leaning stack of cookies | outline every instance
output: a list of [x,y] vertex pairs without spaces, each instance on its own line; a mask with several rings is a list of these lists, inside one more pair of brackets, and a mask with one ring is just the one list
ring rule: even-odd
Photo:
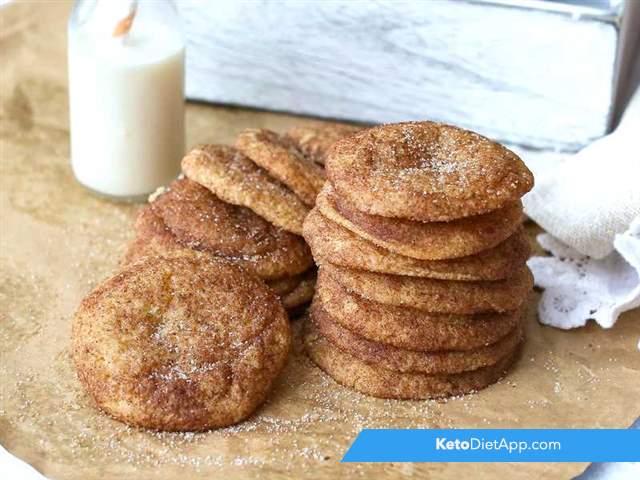
[[457,395],[479,389],[499,379],[515,359],[522,340],[521,309],[532,286],[532,277],[525,264],[530,248],[523,230],[521,196],[533,186],[533,176],[518,157],[509,150],[477,134],[451,126],[429,122],[413,122],[375,127],[336,142],[326,162],[327,180],[304,224],[304,234],[319,268],[317,285],[305,336],[306,347],[312,360],[338,382],[364,393],[383,398],[421,399]]
[[337,139],[354,131],[354,127],[327,124],[319,127],[296,127],[283,135],[264,129],[247,129],[238,136],[235,147],[222,145],[201,145],[194,148],[183,159],[184,176],[156,192],[138,216],[135,227],[136,236],[124,255],[123,264],[128,265],[145,256],[168,256],[187,250],[195,250],[207,255],[230,260],[262,279],[280,298],[285,308],[292,314],[300,312],[313,296],[316,271],[310,251],[301,235],[303,222],[325,180],[323,164],[328,150]]
[[72,333],[72,354],[80,381],[94,401],[106,413],[130,425],[168,431],[198,431],[235,424],[253,413],[265,400],[285,364],[291,344],[291,331],[287,315],[300,309],[314,296],[315,266],[309,249],[301,235],[303,221],[324,181],[323,161],[331,144],[344,128],[328,126],[315,129],[294,129],[288,137],[264,130],[248,130],[239,135],[237,147],[206,145],[194,148],[182,161],[185,175],[155,193],[136,219],[136,237],[128,247],[119,272],[96,287],[81,303],[74,318]]

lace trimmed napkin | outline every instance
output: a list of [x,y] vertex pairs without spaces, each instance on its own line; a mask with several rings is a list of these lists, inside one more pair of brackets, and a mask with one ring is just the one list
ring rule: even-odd
[[534,273],[537,285],[545,289],[539,307],[540,322],[561,328],[571,328],[584,326],[588,319],[593,319],[604,328],[612,327],[620,313],[640,306],[640,217],[632,225],[625,233],[616,235],[613,244],[616,251],[603,259],[594,259],[575,250],[548,234],[538,235],[538,242],[543,248],[551,253],[552,257],[534,257],[529,260],[528,264]]
[[523,200],[526,214],[548,232],[539,236],[538,241],[543,248],[551,253],[551,257],[532,257],[528,263],[534,274],[536,285],[545,289],[539,307],[539,318],[542,323],[565,329],[582,326],[591,318],[605,328],[610,328],[621,313],[640,306],[640,92],[636,92],[615,132],[597,141],[558,165],[537,173],[536,186]]

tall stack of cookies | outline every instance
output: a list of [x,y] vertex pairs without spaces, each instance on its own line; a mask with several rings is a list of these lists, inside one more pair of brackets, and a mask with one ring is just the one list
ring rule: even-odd
[[375,127],[340,140],[334,146],[326,163],[327,180],[304,224],[304,234],[319,268],[317,285],[305,336],[306,349],[314,362],[338,382],[364,393],[383,398],[423,399],[456,395],[480,389],[499,379],[514,361],[522,340],[521,309],[532,287],[532,277],[525,263],[529,253],[529,243],[523,232],[521,196],[533,187],[533,177],[521,160],[509,150],[477,134],[451,126],[428,122],[413,122]]
[[136,237],[127,250],[122,263],[126,265],[146,256],[171,256],[192,250],[233,261],[263,280],[280,298],[285,308],[291,313],[299,313],[313,296],[316,272],[310,250],[301,236],[303,222],[325,180],[323,162],[329,149],[336,139],[354,132],[354,127],[328,124],[320,127],[297,127],[282,135],[263,129],[247,129],[238,136],[235,147],[223,145],[201,145],[193,148],[182,161],[184,176],[157,191],[139,214],[135,225]]

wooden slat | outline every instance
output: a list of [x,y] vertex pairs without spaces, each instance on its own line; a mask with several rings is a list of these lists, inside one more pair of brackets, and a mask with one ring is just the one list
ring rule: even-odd
[[266,2],[183,2],[179,7],[188,31],[187,93],[190,98],[367,122],[385,122],[429,118],[464,126],[503,141],[536,147],[573,150],[606,132],[612,95],[617,31],[611,23],[590,19],[577,20],[563,14],[446,0],[418,2],[351,2],[339,0],[328,2],[290,1]]

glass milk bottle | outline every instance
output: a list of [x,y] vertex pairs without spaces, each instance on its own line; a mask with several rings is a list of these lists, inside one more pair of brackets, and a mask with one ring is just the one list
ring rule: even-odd
[[170,0],[77,0],[68,23],[68,54],[72,169],[79,182],[97,193],[125,200],[144,199],[149,194],[178,175],[185,146],[184,131],[184,68],[185,48],[183,32],[175,7]]

